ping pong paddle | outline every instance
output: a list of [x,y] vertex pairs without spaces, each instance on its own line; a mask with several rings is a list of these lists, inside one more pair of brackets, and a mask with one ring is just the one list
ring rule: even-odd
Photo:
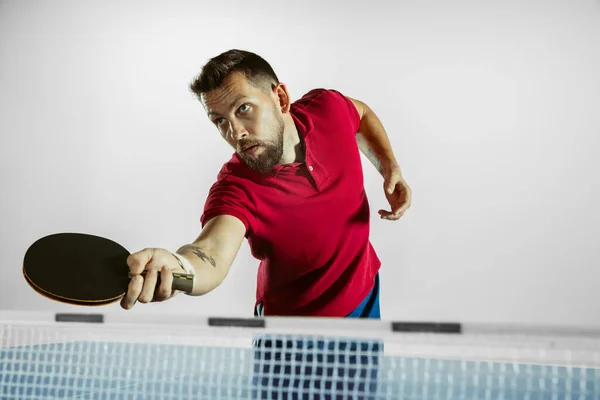
[[[30,286],[39,293],[53,300],[71,304],[92,306],[109,304],[118,300],[125,294],[132,276],[126,261],[130,253],[121,245],[107,238],[81,233],[59,233],[43,237],[32,244],[25,254],[23,265],[23,274]],[[191,292],[194,282],[194,275],[174,272],[172,289]]]

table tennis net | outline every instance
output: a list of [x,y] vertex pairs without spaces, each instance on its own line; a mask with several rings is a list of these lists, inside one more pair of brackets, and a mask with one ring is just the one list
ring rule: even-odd
[[396,333],[357,329],[304,333],[296,326],[292,329],[281,329],[179,326],[171,325],[18,323],[2,321],[0,325],[0,399],[47,399],[51,398],[100,399],[400,399],[600,399],[600,340],[595,337],[562,337],[527,335]]

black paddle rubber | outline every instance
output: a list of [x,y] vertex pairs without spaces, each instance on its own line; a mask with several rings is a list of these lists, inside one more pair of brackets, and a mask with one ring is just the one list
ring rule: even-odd
[[130,253],[123,247],[112,240],[92,235],[77,233],[60,233],[47,236],[38,240],[30,246],[25,255],[23,265],[23,273],[28,283],[39,293],[52,299],[67,303],[83,305],[101,305],[115,302],[126,293],[129,281],[129,270],[126,260]]

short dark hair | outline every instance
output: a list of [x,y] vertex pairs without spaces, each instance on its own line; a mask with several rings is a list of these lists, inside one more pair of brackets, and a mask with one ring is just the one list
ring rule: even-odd
[[279,83],[277,76],[269,63],[257,54],[247,51],[235,49],[231,49],[212,58],[203,66],[200,74],[190,85],[190,89],[198,98],[202,94],[207,93],[220,87],[228,76],[235,72],[240,72],[244,74],[247,80],[257,88],[267,90],[271,90],[273,86]]

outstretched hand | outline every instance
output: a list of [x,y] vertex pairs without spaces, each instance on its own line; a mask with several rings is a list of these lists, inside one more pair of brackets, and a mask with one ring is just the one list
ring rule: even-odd
[[382,219],[391,220],[398,220],[407,211],[411,204],[412,191],[402,176],[400,170],[396,168],[387,173],[384,178],[384,189],[386,198],[392,210],[379,210],[379,214]]

